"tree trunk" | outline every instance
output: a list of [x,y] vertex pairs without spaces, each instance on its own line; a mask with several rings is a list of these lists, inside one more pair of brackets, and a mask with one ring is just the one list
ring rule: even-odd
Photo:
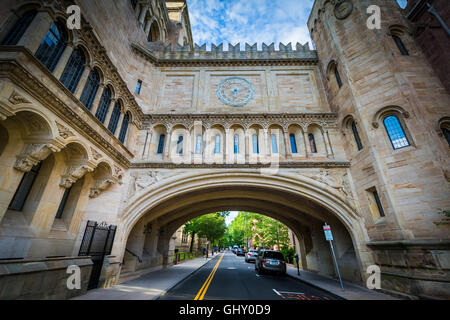
[[190,253],[192,253],[193,249],[194,242],[195,238],[195,232],[192,232],[191,239],[190,249]]

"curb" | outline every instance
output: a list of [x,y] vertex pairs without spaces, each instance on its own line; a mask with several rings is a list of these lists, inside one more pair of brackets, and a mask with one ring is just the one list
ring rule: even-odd
[[169,291],[175,287],[179,284],[184,281],[192,275],[197,272],[201,269],[208,263],[211,261],[213,261],[219,255],[215,254],[217,255],[213,258],[209,260],[208,260],[202,265],[201,266],[190,273],[186,275],[186,276],[176,283],[167,288],[161,293],[150,300],[158,300]]
[[333,296],[334,296],[340,299],[347,300],[352,300],[350,299],[345,297],[330,291],[319,286],[315,284],[310,282],[307,280],[301,279],[288,273],[286,273],[286,275],[293,279],[300,281],[306,284],[315,288],[326,292]]

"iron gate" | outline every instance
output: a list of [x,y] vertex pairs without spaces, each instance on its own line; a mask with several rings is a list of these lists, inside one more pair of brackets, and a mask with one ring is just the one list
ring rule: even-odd
[[104,257],[111,254],[112,248],[117,226],[108,225],[104,222],[100,224],[94,221],[88,221],[83,238],[80,248],[79,256],[91,256],[91,260],[93,261],[93,266],[88,286],[88,290],[93,289],[98,287],[100,277],[103,265]]

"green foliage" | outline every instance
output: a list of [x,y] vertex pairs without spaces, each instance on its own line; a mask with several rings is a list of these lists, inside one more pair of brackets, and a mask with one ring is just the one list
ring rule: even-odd
[[[450,218],[450,210],[438,209],[438,213],[443,215],[449,218]],[[435,225],[439,226],[443,225],[447,225],[450,224],[450,222],[445,221],[443,222],[434,222]]]
[[291,247],[283,247],[281,251],[284,256],[285,260],[289,263],[294,263],[295,249]]
[[214,213],[201,216],[190,221],[185,225],[185,231],[191,234],[192,238],[196,234],[200,237],[206,237],[210,242],[210,247],[217,245],[219,240],[224,236],[226,231],[226,227],[225,218],[227,214],[222,212],[218,213]]

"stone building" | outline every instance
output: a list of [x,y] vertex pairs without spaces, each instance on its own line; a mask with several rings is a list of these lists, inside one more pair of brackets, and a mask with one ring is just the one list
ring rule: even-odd
[[[332,229],[338,262],[344,279],[365,284],[367,267],[374,264],[381,266],[382,290],[420,297],[449,297],[450,237],[448,218],[441,213],[450,209],[449,190],[450,97],[433,66],[411,33],[412,24],[394,0],[315,0],[308,25],[316,50],[301,44],[262,45],[262,51],[256,45],[212,45],[211,50],[193,43],[186,1],[141,0],[3,1],[0,11],[0,298],[65,298],[80,294],[90,288],[118,283],[122,275],[172,264],[175,231],[189,220],[203,214],[221,211],[252,211],[272,217],[286,224],[297,237],[302,268],[326,275],[335,275],[322,227],[326,222]],[[83,290],[69,291],[65,286],[67,265],[80,265],[83,279]],[[81,29],[66,29],[67,7],[75,3],[81,10]],[[367,29],[368,5],[380,5],[382,21],[380,30]]]
[[192,244],[192,253],[202,253],[202,250],[207,247],[206,244],[207,238],[201,238],[197,235],[194,235],[194,238],[192,242],[192,236],[184,230],[185,226],[186,225],[182,225],[175,233],[174,246],[176,252],[183,252],[185,253],[190,252]]

